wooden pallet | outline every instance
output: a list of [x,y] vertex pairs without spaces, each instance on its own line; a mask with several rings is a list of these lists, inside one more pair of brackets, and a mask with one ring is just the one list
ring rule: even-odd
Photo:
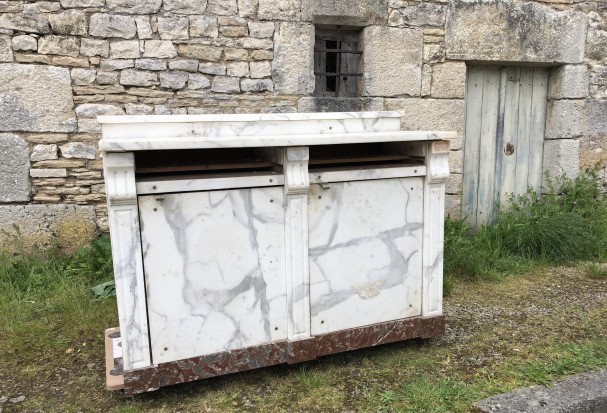
[[[106,388],[111,391],[124,389],[124,380],[122,362],[122,350],[121,343],[120,330],[117,326],[116,328],[110,328],[105,330],[105,348],[106,370]],[[119,371],[119,375],[115,373]]]

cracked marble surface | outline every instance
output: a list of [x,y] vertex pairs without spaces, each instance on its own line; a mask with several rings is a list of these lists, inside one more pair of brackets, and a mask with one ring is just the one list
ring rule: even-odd
[[423,178],[403,178],[369,181],[332,183],[327,190],[318,185],[311,185],[308,198],[309,220],[310,289],[312,334],[320,334],[414,316],[421,315],[423,210]]
[[139,203],[142,231],[142,242],[146,280],[151,346],[153,363],[160,363],[236,349],[286,339],[286,307],[284,265],[284,230],[283,191],[281,187],[259,188],[174,194],[165,194],[163,201],[154,196],[139,196]]

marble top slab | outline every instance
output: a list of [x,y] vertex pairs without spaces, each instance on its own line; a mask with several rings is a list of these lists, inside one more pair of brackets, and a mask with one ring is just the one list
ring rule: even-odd
[[401,111],[387,112],[293,113],[285,114],[183,115],[133,116],[99,116],[98,120],[102,126],[103,138],[99,144],[100,150],[106,152],[116,152],[146,150],[189,149],[244,147],[297,146],[375,142],[412,141],[449,139],[457,137],[455,132],[424,132],[400,131]]

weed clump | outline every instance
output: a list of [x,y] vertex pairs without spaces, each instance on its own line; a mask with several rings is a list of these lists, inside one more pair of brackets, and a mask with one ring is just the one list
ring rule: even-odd
[[557,180],[547,179],[547,188],[541,196],[532,189],[524,195],[511,198],[510,206],[502,208],[494,222],[488,226],[483,226],[475,231],[463,221],[445,220],[445,284],[447,293],[454,278],[483,279],[494,279],[509,274],[527,271],[539,264],[550,263],[561,264],[581,260],[601,261],[607,250],[607,204],[598,174],[594,171],[586,171],[573,180],[563,177]]

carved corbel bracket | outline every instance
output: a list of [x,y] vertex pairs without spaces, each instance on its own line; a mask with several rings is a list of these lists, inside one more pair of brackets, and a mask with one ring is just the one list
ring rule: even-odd
[[310,184],[308,172],[309,152],[309,147],[288,147],[290,148],[285,148],[284,161],[283,165],[285,178],[285,192],[287,195],[294,194],[305,194],[308,192]]
[[134,155],[131,151],[127,153],[104,153],[104,172],[106,184],[106,193],[109,206],[128,205],[135,205],[137,200],[136,192],[135,175],[134,171],[135,167]]
[[439,141],[434,141],[429,143],[428,145],[426,157],[427,169],[427,176],[428,184],[438,184],[446,182],[449,177],[449,141],[443,140]]

